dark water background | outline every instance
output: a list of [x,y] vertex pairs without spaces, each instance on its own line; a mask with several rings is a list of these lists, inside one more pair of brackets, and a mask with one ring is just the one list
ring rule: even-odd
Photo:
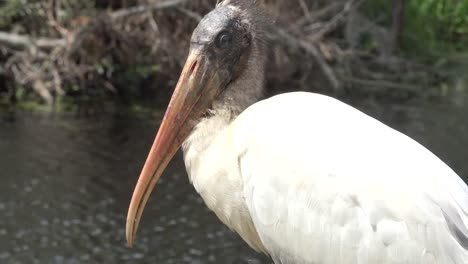
[[[270,263],[267,259],[250,250],[236,235],[227,230],[205,206],[188,181],[180,154],[172,162],[151,198],[140,226],[135,249],[127,249],[125,242],[125,219],[130,196],[155,133],[160,116],[153,114],[129,114],[117,109],[106,113],[96,113],[92,115],[14,112],[0,113],[0,263],[162,263],[222,263],[230,264],[253,263]],[[427,99],[400,103],[379,101],[368,99],[350,99],[346,100],[360,109],[420,141],[445,161],[464,178],[468,178],[468,97],[457,95],[435,100]]]

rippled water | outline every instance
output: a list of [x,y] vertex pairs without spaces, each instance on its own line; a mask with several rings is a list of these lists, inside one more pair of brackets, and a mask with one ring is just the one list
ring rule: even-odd
[[[100,114],[90,117],[75,115],[54,114],[6,113],[0,114],[0,263],[228,263],[270,263],[267,259],[249,249],[236,235],[227,230],[205,206],[188,182],[180,155],[172,162],[153,195],[145,212],[138,235],[135,249],[127,249],[125,242],[125,219],[131,193],[157,128],[159,116],[134,116],[116,113]],[[468,100],[444,100],[436,102],[387,103],[377,102],[366,99],[350,100],[357,107],[413,137],[428,147],[454,168],[461,176],[468,177],[468,165],[466,158],[468,151]]]

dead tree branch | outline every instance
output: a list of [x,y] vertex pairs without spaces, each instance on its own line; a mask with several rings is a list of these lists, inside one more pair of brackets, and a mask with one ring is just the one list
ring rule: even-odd
[[277,29],[277,35],[289,46],[295,48],[300,48],[304,50],[309,54],[313,56],[315,60],[325,75],[332,86],[335,92],[340,92],[342,88],[341,84],[330,65],[326,61],[323,55],[318,48],[314,44],[295,37],[283,30]]
[[335,31],[338,26],[345,21],[350,11],[354,8],[356,8],[364,2],[363,0],[356,1],[354,0],[349,0],[344,6],[343,10],[332,18],[332,19],[323,26],[321,28],[318,32],[314,34],[310,40],[311,42],[315,42],[319,41],[324,38],[324,36],[328,34],[333,31]]
[[114,19],[121,19],[126,17],[135,15],[143,13],[150,11],[152,11],[169,8],[177,6],[188,1],[189,0],[169,0],[155,4],[138,6],[121,10],[115,12],[110,15]]
[[67,42],[63,39],[54,39],[44,38],[34,39],[28,36],[5,32],[0,32],[0,44],[13,48],[31,48],[35,47],[48,49],[57,47],[58,46],[64,46]]
[[56,30],[64,37],[66,37],[70,34],[69,30],[64,27],[58,22],[56,17],[57,7],[57,1],[59,0],[50,0],[49,2],[49,6],[47,12],[47,16],[49,24]]

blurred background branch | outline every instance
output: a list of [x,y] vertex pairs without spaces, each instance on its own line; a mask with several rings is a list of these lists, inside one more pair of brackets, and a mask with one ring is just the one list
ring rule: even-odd
[[[6,0],[0,6],[0,96],[12,101],[41,99],[51,105],[57,97],[98,97],[117,95],[126,98],[150,96],[164,102],[171,92],[180,70],[181,64],[187,53],[190,34],[202,16],[214,7],[216,0],[83,0]],[[468,5],[467,1],[429,0],[422,3],[416,0],[370,1],[338,0],[295,0],[291,1],[259,0],[276,22],[270,34],[271,50],[268,77],[272,93],[294,90],[310,90],[328,93],[345,93],[349,91],[410,95],[431,92],[452,77],[467,74],[463,69],[467,65],[468,37]]]

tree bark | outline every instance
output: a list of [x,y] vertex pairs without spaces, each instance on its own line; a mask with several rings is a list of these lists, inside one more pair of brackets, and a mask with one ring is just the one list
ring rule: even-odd
[[391,44],[390,49],[391,53],[395,53],[400,47],[401,43],[401,39],[404,26],[405,1],[406,0],[393,0],[392,17],[391,41]]

